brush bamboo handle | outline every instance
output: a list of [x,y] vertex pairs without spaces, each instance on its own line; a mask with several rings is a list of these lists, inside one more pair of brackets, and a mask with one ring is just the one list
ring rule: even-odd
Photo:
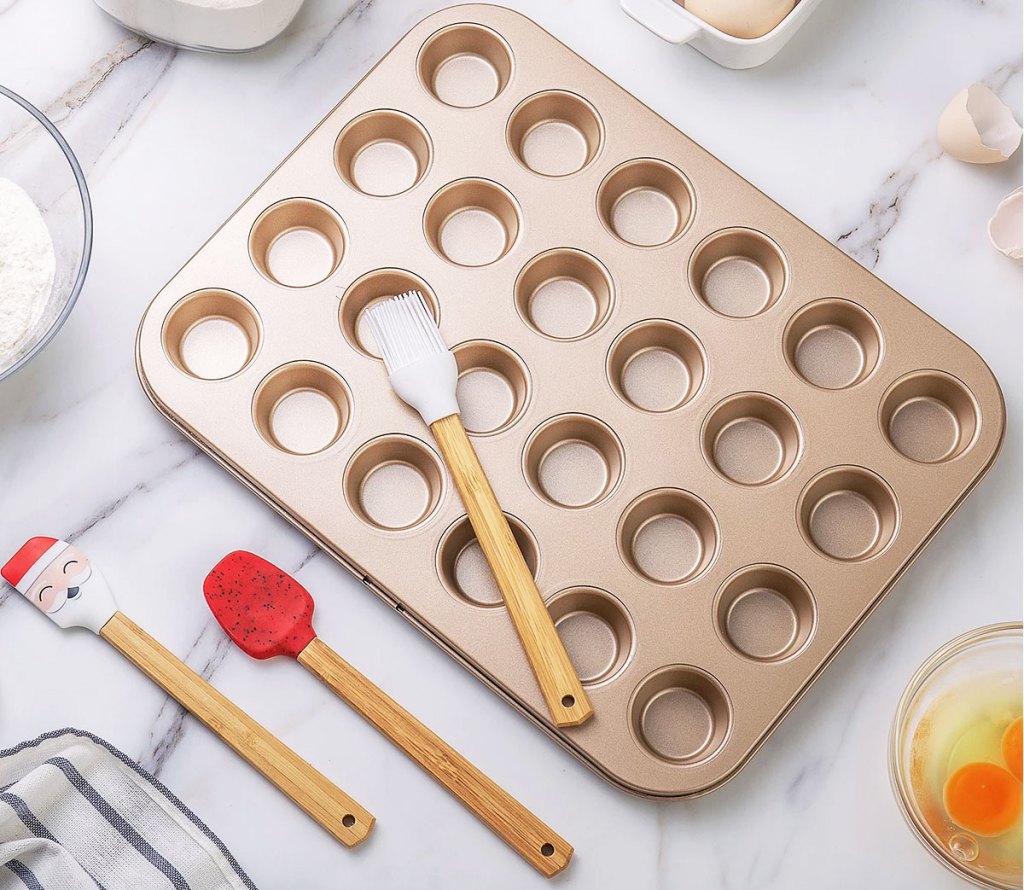
[[561,727],[579,726],[592,716],[592,708],[543,600],[459,417],[456,413],[437,420],[430,427],[456,485],[481,548],[490,567],[555,724]]
[[572,856],[573,848],[531,812],[349,664],[317,637],[298,654],[298,661],[430,774],[538,871],[548,877],[563,871]]
[[199,676],[121,612],[117,612],[100,630],[100,635],[231,747],[237,753],[343,844],[352,847],[364,840],[374,824],[374,817],[277,738]]

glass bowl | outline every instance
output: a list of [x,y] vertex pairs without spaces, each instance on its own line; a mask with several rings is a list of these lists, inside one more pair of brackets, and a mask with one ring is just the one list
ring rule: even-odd
[[914,741],[925,719],[937,724],[935,705],[942,700],[947,711],[950,702],[960,700],[966,709],[982,697],[971,693],[981,687],[981,678],[989,678],[988,691],[996,684],[1002,695],[1019,702],[1022,679],[1022,623],[1015,622],[991,625],[973,630],[947,643],[926,660],[914,675],[899,702],[890,737],[890,775],[895,795],[906,820],[922,844],[949,869],[978,886],[1008,890],[1020,890],[1022,881],[1019,869],[997,867],[978,856],[977,840],[949,820],[944,811],[939,814],[933,801],[930,807],[920,788],[927,780],[916,777],[928,769],[914,762]]
[[84,283],[91,253],[93,229],[90,200],[83,172],[67,142],[48,118],[30,103],[0,84],[0,178],[12,180],[26,192],[39,209],[53,242],[56,262],[54,281],[48,301],[34,327],[10,354],[0,355],[0,380],[10,376],[34,357],[55,335],[71,312]]

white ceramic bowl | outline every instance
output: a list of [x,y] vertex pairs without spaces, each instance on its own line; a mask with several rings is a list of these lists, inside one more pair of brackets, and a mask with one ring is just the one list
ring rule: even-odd
[[157,41],[189,49],[214,52],[243,52],[259,48],[279,36],[291,22],[303,4],[304,0],[240,0],[235,4],[211,2],[207,0],[95,0],[96,4],[125,27]]
[[689,12],[672,0],[621,0],[621,6],[628,15],[669,43],[688,44],[722,66],[735,69],[751,68],[763,64],[776,55],[817,7],[821,0],[800,0],[786,18],[770,32],[758,38],[738,38],[721,31]]

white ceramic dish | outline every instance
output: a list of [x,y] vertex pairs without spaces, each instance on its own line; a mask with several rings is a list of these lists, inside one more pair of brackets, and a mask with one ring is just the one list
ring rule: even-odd
[[666,41],[677,44],[689,44],[706,56],[722,66],[735,69],[752,68],[765,63],[780,51],[812,13],[822,0],[799,0],[791,13],[769,33],[757,38],[738,38],[721,31],[689,12],[672,0],[620,0],[623,10],[632,18]]
[[261,47],[280,35],[299,11],[305,0],[241,0],[237,3],[229,3],[224,0],[94,0],[101,9],[127,28],[155,40],[184,48],[218,52],[243,52]]

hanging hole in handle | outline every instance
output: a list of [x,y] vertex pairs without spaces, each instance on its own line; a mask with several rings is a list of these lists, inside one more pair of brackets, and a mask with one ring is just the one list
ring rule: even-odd
[[550,843],[544,843],[540,849],[541,854],[546,857],[549,857],[553,855],[555,850],[554,846]]
[[573,695],[566,695],[561,698],[561,703],[563,707],[570,708],[575,705],[576,701]]
[[341,821],[344,827],[349,828],[353,827],[357,821],[354,815],[349,813],[344,815]]

